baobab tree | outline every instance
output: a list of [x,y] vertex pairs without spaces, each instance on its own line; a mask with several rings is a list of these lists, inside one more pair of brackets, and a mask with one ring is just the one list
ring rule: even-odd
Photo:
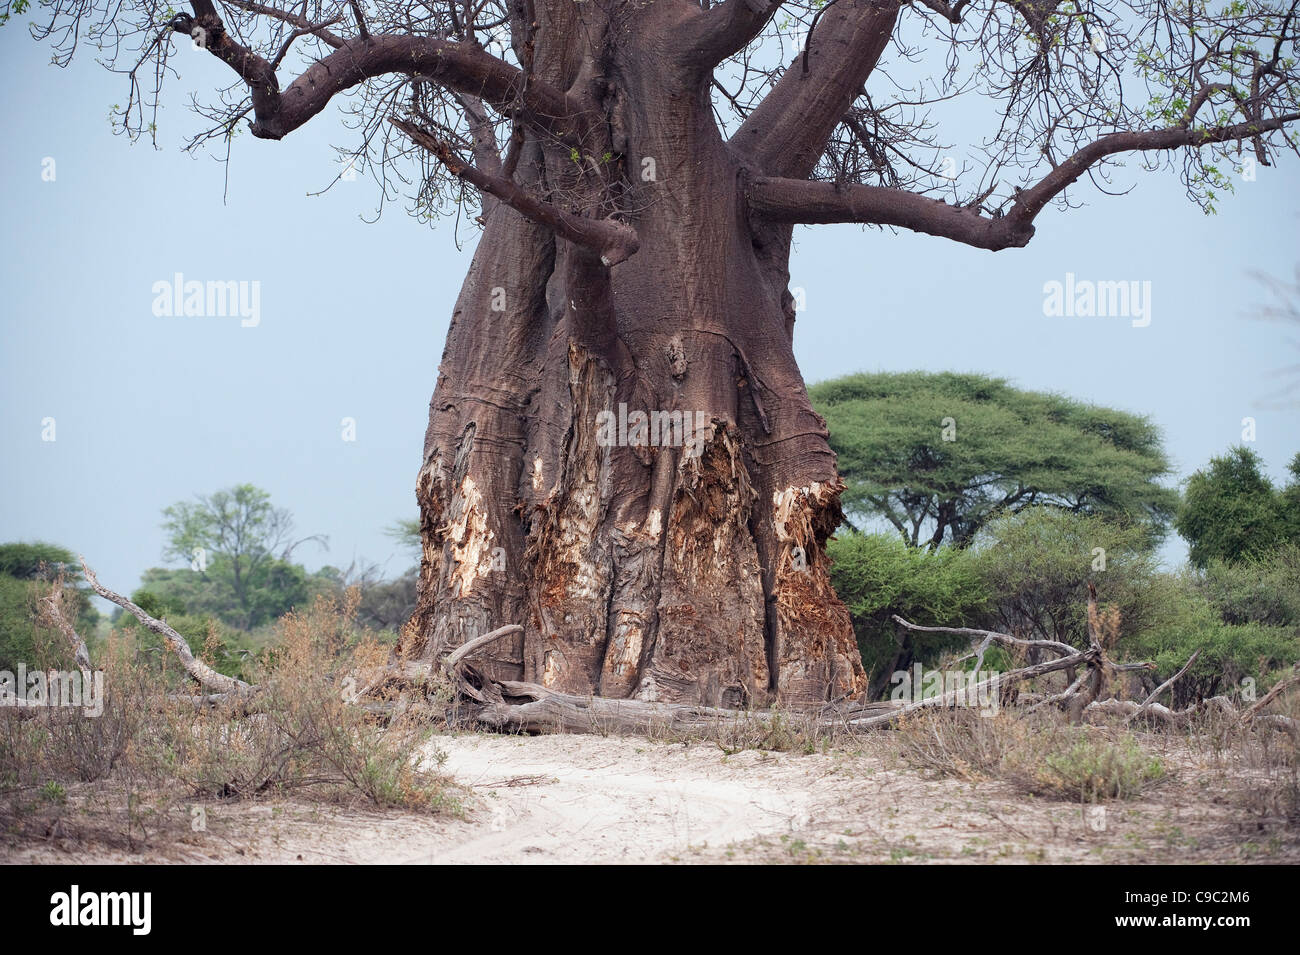
[[[426,659],[506,623],[524,628],[490,650],[489,673],[580,694],[731,705],[821,701],[861,692],[866,682],[847,613],[829,585],[824,543],[840,522],[839,482],[824,423],[811,407],[792,351],[796,306],[788,283],[792,233],[796,224],[851,223],[911,230],[992,252],[1026,246],[1040,224],[1105,182],[1127,155],[1176,170],[1202,205],[1242,166],[1263,167],[1297,143],[1296,2],[1271,0],[1111,0],[329,0],[196,0],[180,13],[155,0],[46,0],[37,36],[53,43],[58,63],[91,41],[131,88],[119,121],[133,134],[152,135],[160,85],[175,76],[174,57],[211,54],[233,70],[230,85],[194,102],[205,123],[189,145],[221,144],[245,126],[260,140],[282,140],[337,101],[357,136],[350,157],[391,195],[407,186],[417,214],[464,201],[483,229],[454,311],[433,397],[417,483],[423,549],[417,609],[399,643],[405,657]],[[956,98],[990,126],[963,154],[948,148],[931,118]]]

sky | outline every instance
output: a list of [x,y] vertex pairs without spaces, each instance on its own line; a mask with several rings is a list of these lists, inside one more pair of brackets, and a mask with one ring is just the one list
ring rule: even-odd
[[[340,169],[331,145],[348,142],[334,109],[279,143],[238,137],[230,170],[207,155],[190,158],[179,149],[198,121],[183,108],[188,91],[206,92],[228,79],[210,56],[181,60],[182,74],[160,117],[159,148],[111,134],[108,110],[126,97],[125,81],[85,58],[64,71],[17,21],[0,30],[6,82],[1,85],[0,196],[0,541],[46,540],[83,554],[107,586],[129,593],[147,567],[162,565],[162,508],[240,482],[254,483],[293,512],[300,535],[327,534],[329,551],[308,546],[294,554],[311,568],[368,560],[398,574],[413,560],[384,530],[416,512],[413,490],[430,398],[452,307],[473,247],[474,233],[446,219],[432,231],[392,205],[372,224],[378,190],[365,176],[313,197]],[[1116,198],[1081,189],[1082,209],[1043,212],[1029,247],[994,254],[926,236],[833,225],[798,230],[791,278],[807,303],[796,325],[796,354],[809,383],[857,371],[922,369],[972,371],[1150,416],[1163,431],[1179,481],[1242,438],[1242,418],[1255,418],[1254,447],[1278,482],[1300,445],[1300,405],[1281,407],[1267,399],[1286,383],[1279,370],[1300,360],[1299,331],[1252,316],[1271,296],[1252,272],[1290,278],[1300,258],[1300,163],[1287,156],[1276,169],[1261,168],[1208,218],[1187,199],[1174,175],[1133,172],[1131,193]],[[1150,324],[1138,328],[1127,318],[1045,316],[1044,285],[1076,280],[1150,282]],[[155,285],[179,274],[191,279],[260,283],[258,318],[161,316]],[[1186,556],[1176,538],[1162,554],[1171,566]],[[345,419],[353,420],[355,440],[345,440]]]

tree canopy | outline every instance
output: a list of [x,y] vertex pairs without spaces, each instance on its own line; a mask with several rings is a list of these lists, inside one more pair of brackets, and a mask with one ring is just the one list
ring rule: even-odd
[[1158,483],[1171,471],[1157,427],[1143,417],[1058,396],[1016,389],[1004,380],[973,374],[910,372],[853,375],[819,384],[809,390],[815,407],[825,417],[846,489],[841,499],[851,522],[860,523],[877,517],[887,522],[912,546],[952,543],[965,547],[995,517],[1039,505],[1137,523],[1158,538],[1176,509],[1177,492]]
[[1176,529],[1190,544],[1190,560],[1198,567],[1204,567],[1213,560],[1232,562],[1260,558],[1287,541],[1300,541],[1300,453],[1290,463],[1291,480],[1285,488],[1278,490],[1263,472],[1261,458],[1246,446],[1235,446],[1223,455],[1212,458],[1207,467],[1197,471],[1187,480],[1183,501],[1176,520]]
[[66,548],[43,542],[15,542],[0,545],[0,573],[19,579],[36,579],[42,576],[52,577],[62,572],[75,579],[80,579],[81,569],[74,555]]
[[164,530],[167,536],[163,559],[188,563],[189,570],[156,569],[145,572],[145,589],[180,601],[191,612],[213,612],[240,629],[249,629],[284,612],[307,596],[306,571],[289,561],[295,549],[307,540],[326,542],[320,535],[295,540],[293,520],[289,510],[272,506],[269,493],[250,484],[242,484],[164,508]]

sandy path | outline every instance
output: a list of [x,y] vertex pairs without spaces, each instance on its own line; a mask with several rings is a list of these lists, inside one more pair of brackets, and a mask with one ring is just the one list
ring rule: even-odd
[[[787,759],[750,752],[726,758],[715,746],[677,747],[624,739],[587,739],[588,745],[577,749],[566,737],[520,738],[466,735],[439,738],[437,745],[448,757],[444,767],[459,783],[471,787],[485,806],[476,814],[483,824],[465,833],[469,838],[452,846],[426,847],[394,861],[476,863],[650,862],[672,859],[693,848],[717,847],[762,836],[791,832],[808,822],[811,799],[805,772],[781,765]],[[762,775],[744,771],[756,762],[770,764]]]
[[[900,764],[888,736],[859,751],[809,755],[750,751],[728,754],[709,742],[685,745],[630,738],[583,736],[517,737],[467,733],[433,737],[426,754],[446,754],[442,769],[461,787],[465,818],[319,804],[297,799],[202,803],[210,827],[204,832],[189,831],[190,805],[173,806],[183,824],[132,853],[73,838],[37,839],[0,847],[0,861],[95,862],[511,864],[701,862],[1050,862],[1091,863],[1300,861],[1300,841],[1282,820],[1262,819],[1234,808],[1215,788],[1214,777],[1188,757],[1178,761],[1177,779],[1139,799],[1111,805],[1099,830],[1077,804],[1028,797],[1002,782],[928,778]],[[82,816],[72,815],[68,828],[73,832]]]

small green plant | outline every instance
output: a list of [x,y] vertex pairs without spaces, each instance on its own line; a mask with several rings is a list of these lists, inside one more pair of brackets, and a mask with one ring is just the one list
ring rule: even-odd
[[66,789],[61,784],[54,780],[50,780],[41,788],[40,793],[41,797],[49,802],[60,805],[66,803],[67,797]]
[[1166,772],[1159,758],[1146,753],[1131,734],[1126,734],[1116,742],[1081,736],[1067,750],[1048,755],[1037,777],[1044,789],[1085,802],[1132,798],[1140,794],[1144,787],[1163,778]]

